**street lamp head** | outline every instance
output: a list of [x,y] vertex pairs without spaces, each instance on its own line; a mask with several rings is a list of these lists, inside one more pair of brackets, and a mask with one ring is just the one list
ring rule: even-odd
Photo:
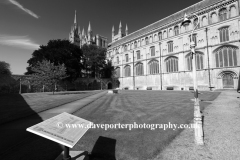
[[181,25],[189,24],[191,21],[187,18],[187,14],[185,12],[184,19]]

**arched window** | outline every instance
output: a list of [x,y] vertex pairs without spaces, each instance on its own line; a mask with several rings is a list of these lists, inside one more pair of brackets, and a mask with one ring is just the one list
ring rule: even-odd
[[219,29],[219,33],[220,35],[219,34],[220,38],[220,42],[230,41],[229,40],[229,32],[228,27],[224,27]]
[[137,48],[137,42],[135,40],[134,44],[134,48]]
[[171,41],[167,43],[168,45],[168,51],[169,53],[173,52],[173,41]]
[[150,50],[151,56],[155,56],[155,46],[151,46],[153,47],[150,47]]
[[[196,27],[197,30],[199,27],[200,24],[198,23],[198,18],[195,18],[193,22],[194,27]],[[197,27],[196,26],[197,26]]]
[[218,49],[214,52],[215,54],[216,66],[217,68],[222,67],[226,67],[237,66],[237,60],[239,57],[239,49],[237,47],[229,46],[224,46]]
[[140,51],[139,49],[138,51],[136,51],[137,56],[137,60],[141,58]]
[[127,45],[124,46],[124,51],[127,51]]
[[125,61],[128,62],[129,60],[128,54],[125,54]]
[[226,8],[222,8],[219,12],[219,20],[222,21],[226,20],[227,18],[227,9]]
[[128,64],[126,67],[125,65],[124,72],[125,77],[127,77],[131,76],[131,68]]
[[157,35],[156,33],[154,36],[154,41],[157,41],[158,40]]
[[207,26],[207,17],[205,16],[203,16],[202,21],[202,26]]
[[140,40],[138,40],[138,47],[140,47]]
[[116,77],[120,77],[120,68],[118,66],[115,70],[115,73]]
[[236,6],[235,8],[235,6],[231,6],[230,9],[230,17],[233,17],[237,16]]
[[119,57],[117,57],[117,64],[119,64]]
[[175,36],[179,35],[179,28],[180,27],[176,26],[174,28],[174,34]]
[[215,12],[211,14],[211,22],[212,24],[217,22],[217,14]]
[[143,75],[144,74],[144,70],[143,65],[142,63],[139,63],[135,65],[135,72],[137,76],[139,75]]
[[163,33],[163,38],[167,38],[167,32],[165,30]]
[[[203,57],[204,55],[200,52],[196,52],[196,60],[195,58],[196,69],[199,70],[203,69]],[[192,58],[192,53],[188,53],[190,54],[187,54],[186,58],[187,64],[187,70],[191,71],[192,69],[192,60],[193,56]]]
[[176,57],[170,57],[165,60],[166,67],[166,71],[169,72],[177,72],[178,70],[178,58]]
[[149,44],[148,37],[146,37],[145,40],[145,45],[148,45]]
[[144,39],[142,39],[141,44],[142,47],[144,44]]
[[169,37],[173,36],[173,32],[171,27],[169,30]]
[[157,60],[153,60],[148,63],[149,69],[149,74],[158,74],[159,72],[159,62]]
[[150,36],[149,41],[149,43],[152,43],[152,36]]
[[162,32],[159,32],[158,34],[159,40],[162,40]]

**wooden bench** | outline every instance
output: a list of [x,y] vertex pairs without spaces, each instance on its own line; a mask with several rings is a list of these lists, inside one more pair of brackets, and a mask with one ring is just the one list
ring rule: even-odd
[[174,87],[167,87],[166,90],[174,90]]
[[147,87],[147,90],[152,90],[152,87]]

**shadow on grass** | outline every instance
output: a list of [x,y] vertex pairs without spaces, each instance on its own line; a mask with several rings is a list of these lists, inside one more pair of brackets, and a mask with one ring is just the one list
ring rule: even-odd
[[[62,150],[62,148],[56,143],[26,131],[27,128],[38,123],[42,122],[41,117],[32,110],[21,95],[17,94],[1,94],[0,97],[1,110],[3,111],[5,107],[9,107],[7,111],[10,109],[14,110],[14,115],[18,115],[18,113],[22,113],[19,111],[23,110],[32,115],[30,116],[4,123],[0,125],[1,129],[0,136],[1,137],[0,154],[1,159],[9,159],[7,160],[16,159],[22,159],[35,160],[39,159],[50,160],[55,159]],[[10,117],[4,117],[11,119],[11,115],[3,112],[1,116],[7,115]]]
[[90,155],[89,156],[89,160],[116,160],[115,154],[116,140],[116,139],[109,138],[101,136],[97,139],[97,140]]

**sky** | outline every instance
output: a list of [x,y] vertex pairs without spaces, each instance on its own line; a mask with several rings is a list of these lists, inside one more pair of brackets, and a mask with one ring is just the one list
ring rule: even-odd
[[170,1],[164,0],[0,0],[0,61],[4,61],[10,64],[12,74],[24,74],[28,65],[27,61],[32,57],[33,51],[38,49],[40,45],[46,45],[49,40],[58,39],[67,39],[72,25],[74,21],[74,14],[77,9],[77,21],[81,28],[81,29],[87,30],[90,21],[93,33],[94,34],[99,34],[108,38],[108,44],[112,41],[111,37],[113,24],[115,29],[115,35],[118,31],[120,20],[122,25],[122,30],[125,31],[126,23],[128,26],[128,32],[129,34],[144,27],[170,15],[198,2],[200,0],[174,0]]

